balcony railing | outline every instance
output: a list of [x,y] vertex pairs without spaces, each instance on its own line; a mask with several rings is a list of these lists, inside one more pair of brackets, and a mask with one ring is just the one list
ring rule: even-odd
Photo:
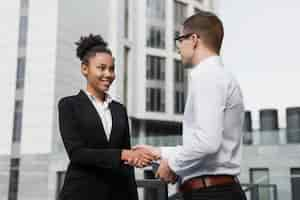
[[293,144],[300,144],[300,142],[298,134],[300,135],[300,131],[296,131],[292,132],[291,131],[287,131],[287,129],[278,129],[280,130],[265,131],[261,131],[257,130],[250,132],[244,132],[243,141],[244,145],[274,145]]
[[277,187],[275,184],[242,184],[243,189],[245,192],[249,200],[278,200]]

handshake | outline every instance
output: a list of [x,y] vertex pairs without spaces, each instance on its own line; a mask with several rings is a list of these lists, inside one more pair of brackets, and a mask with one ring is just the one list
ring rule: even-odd
[[121,159],[127,164],[135,167],[142,168],[150,165],[155,162],[152,161],[160,160],[158,166],[154,164],[153,167],[152,165],[155,175],[155,177],[159,178],[160,180],[166,183],[170,183],[175,184],[179,177],[173,172],[169,166],[167,159],[165,159],[161,158],[161,153],[160,148],[152,147],[154,146],[144,145],[136,145],[138,146],[134,146],[131,150],[123,150],[121,154]]
[[152,162],[160,159],[161,157],[160,149],[147,145],[136,145],[138,146],[134,146],[131,150],[122,150],[121,155],[121,160],[122,160],[127,164],[134,167],[141,168],[151,165]]

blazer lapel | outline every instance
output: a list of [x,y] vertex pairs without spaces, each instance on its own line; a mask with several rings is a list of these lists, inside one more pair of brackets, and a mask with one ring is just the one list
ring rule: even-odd
[[79,101],[83,110],[82,113],[88,113],[89,116],[86,116],[91,120],[95,120],[95,122],[98,126],[99,133],[96,134],[96,138],[97,137],[99,136],[101,140],[105,140],[107,143],[109,142],[106,136],[105,131],[103,126],[102,121],[96,109],[91,101],[87,95],[84,91],[80,90],[80,91],[77,96],[81,100]]

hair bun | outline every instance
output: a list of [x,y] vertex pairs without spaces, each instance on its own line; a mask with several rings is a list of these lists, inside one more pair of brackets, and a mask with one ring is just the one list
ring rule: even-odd
[[100,46],[104,48],[108,47],[107,46],[107,43],[105,42],[101,36],[102,35],[97,35],[89,34],[89,36],[81,36],[79,41],[74,43],[78,46],[77,47],[76,54],[79,59],[82,60],[86,53],[88,51],[94,47],[96,46]]

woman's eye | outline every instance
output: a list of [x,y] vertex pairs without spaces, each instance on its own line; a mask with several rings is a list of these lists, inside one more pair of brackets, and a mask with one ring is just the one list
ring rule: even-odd
[[105,70],[105,67],[103,66],[97,66],[97,69],[100,69],[101,71]]

